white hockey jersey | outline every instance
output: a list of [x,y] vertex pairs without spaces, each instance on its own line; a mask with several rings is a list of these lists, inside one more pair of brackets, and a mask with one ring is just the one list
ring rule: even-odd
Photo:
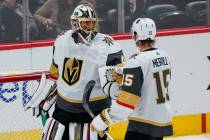
[[[170,104],[170,98],[168,88],[171,77],[171,65],[170,60],[168,55],[165,51],[155,48],[151,48],[151,49],[144,51],[125,62],[123,70],[123,75],[124,77],[122,86],[118,98],[111,108],[110,113],[113,118],[119,118],[123,116],[127,117],[126,116],[121,113],[116,113],[124,110],[124,114],[127,112],[129,123],[128,127],[128,131],[136,131],[142,133],[151,135],[155,137],[160,137],[165,136],[172,135],[173,132],[172,127],[172,112]],[[128,109],[123,109],[122,107],[126,108]],[[133,112],[131,110],[132,108]]]
[[99,80],[98,68],[102,66],[109,65],[115,65],[121,62],[123,58],[123,54],[121,48],[118,43],[112,40],[110,36],[104,34],[98,33],[96,35],[89,45],[84,44],[80,43],[75,43],[73,36],[73,31],[69,29],[65,34],[58,37],[55,42],[54,46],[53,63],[51,67],[51,73],[52,77],[57,77],[57,87],[59,98],[58,96],[57,105],[65,111],[74,112],[85,112],[81,105],[84,89],[89,80],[93,80],[97,82],[92,92],[90,98],[91,104],[93,110],[98,110],[107,107],[107,98],[104,94],[101,88]]

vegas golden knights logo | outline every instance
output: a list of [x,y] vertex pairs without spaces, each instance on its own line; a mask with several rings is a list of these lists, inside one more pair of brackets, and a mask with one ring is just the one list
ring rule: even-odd
[[79,60],[75,58],[71,59],[72,58],[66,58],[64,59],[63,72],[62,77],[67,84],[72,85],[78,81],[80,77],[80,74],[82,66],[83,61],[81,60]]
[[111,43],[113,46],[113,42],[112,38],[111,38],[107,36],[102,40],[106,42],[105,43],[109,45],[110,47]]

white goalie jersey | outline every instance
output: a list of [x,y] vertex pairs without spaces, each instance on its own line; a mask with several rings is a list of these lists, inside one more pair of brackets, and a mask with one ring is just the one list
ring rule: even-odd
[[76,44],[73,36],[74,36],[73,32],[70,30],[65,33],[65,34],[60,36],[56,39],[54,47],[53,62],[51,66],[51,71],[50,69],[51,77],[57,78],[57,85],[58,97],[57,102],[58,106],[64,110],[72,112],[82,112],[84,111],[81,104],[83,95],[84,89],[89,80],[93,80],[97,82],[91,94],[90,100],[94,105],[97,110],[105,107],[103,106],[107,106],[107,96],[105,96],[102,90],[99,79],[99,73],[98,69],[103,66],[110,65],[115,65],[121,63],[124,59],[121,47],[109,36],[104,34],[98,33],[96,35],[89,45],[78,43]]

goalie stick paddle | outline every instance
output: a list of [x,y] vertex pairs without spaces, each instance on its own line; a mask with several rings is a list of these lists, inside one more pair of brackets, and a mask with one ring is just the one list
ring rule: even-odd
[[[91,109],[90,110],[89,104],[89,100],[92,90],[93,89],[95,85],[95,81],[94,80],[90,80],[92,81],[89,81],[85,87],[83,96],[83,100],[82,104],[84,108],[91,117],[93,120],[95,117],[95,116]],[[112,136],[106,131],[104,131],[105,135],[110,139],[108,140],[114,140]]]
[[91,109],[90,109],[89,105],[89,101],[90,95],[92,91],[92,89],[93,89],[95,85],[95,81],[92,80],[88,82],[84,90],[83,99],[83,106],[84,108],[92,118],[95,118],[95,116]]

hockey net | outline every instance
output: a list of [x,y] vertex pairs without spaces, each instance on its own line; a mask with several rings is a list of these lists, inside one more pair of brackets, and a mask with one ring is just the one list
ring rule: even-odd
[[0,139],[3,140],[40,140],[41,138],[41,132],[42,126],[41,119],[36,117],[32,116],[32,111],[31,109],[26,111],[25,112],[23,106],[26,104],[30,97],[35,91],[38,87],[40,78],[41,78],[41,73],[33,73],[31,74],[24,74],[5,76],[0,76]]
[[[32,110],[30,110],[24,111],[24,107],[22,107],[26,104],[30,97],[36,90],[38,88],[41,76],[41,73],[31,73],[29,74],[22,74],[6,76],[0,76],[0,140],[40,140],[41,138],[42,126],[43,128],[41,118],[39,118],[32,116]],[[109,133],[117,140],[123,139],[126,129],[127,125],[127,121],[124,121],[124,122],[111,126],[109,130]],[[120,129],[121,131],[118,130]]]

